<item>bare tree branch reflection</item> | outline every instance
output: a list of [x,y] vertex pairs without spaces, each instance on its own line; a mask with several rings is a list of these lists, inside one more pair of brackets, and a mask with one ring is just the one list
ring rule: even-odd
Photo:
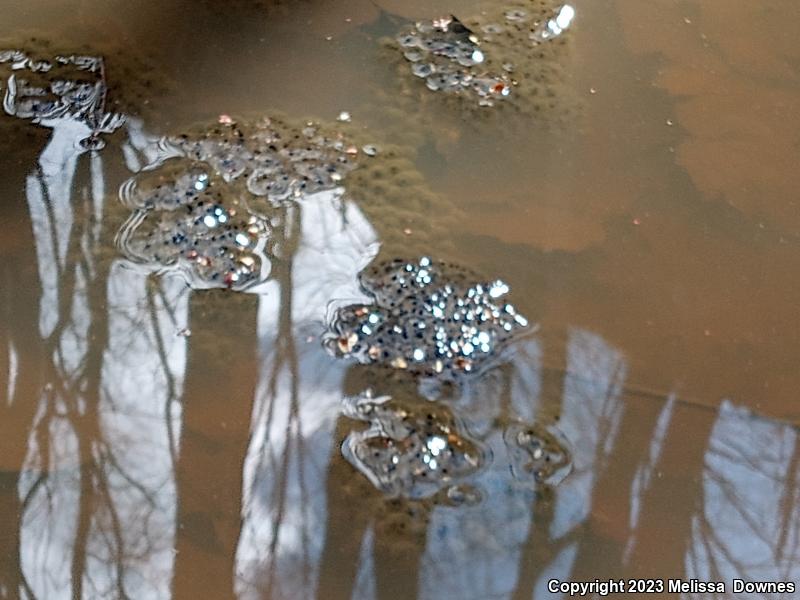
[[[512,595],[513,600],[531,600],[534,589],[544,569],[566,545],[572,542],[574,536],[568,534],[557,541],[550,541],[550,532],[555,516],[555,491],[547,485],[539,493],[533,507],[532,523],[526,540],[520,552],[519,571],[518,579]],[[563,413],[564,385],[568,373],[565,352],[557,352],[557,363],[542,371],[542,382],[541,397],[544,403],[556,403],[559,407],[558,414]]]
[[339,192],[322,192],[305,197],[286,209],[284,225],[277,233],[277,243],[283,250],[273,267],[273,275],[259,299],[259,339],[262,366],[253,419],[253,431],[245,465],[244,523],[237,561],[240,598],[307,598],[315,595],[326,515],[325,484],[328,474],[333,428],[339,408],[344,367],[332,362],[319,343],[328,301],[332,298],[360,297],[356,276],[378,249],[373,229],[352,202],[341,197]]
[[[26,395],[11,403],[17,413],[2,421],[16,431],[4,437],[19,455],[13,487],[4,488],[3,498],[14,499],[16,508],[8,507],[15,533],[7,538],[20,546],[7,554],[20,557],[12,567],[18,580],[2,587],[14,598],[22,588],[27,598],[127,598],[159,595],[164,590],[163,567],[154,567],[172,549],[172,507],[164,502],[175,495],[169,490],[173,472],[167,461],[148,461],[148,451],[137,455],[129,451],[135,447],[152,449],[149,454],[158,456],[158,428],[140,427],[161,383],[151,377],[148,385],[137,387],[130,384],[154,362],[146,355],[154,345],[142,340],[152,336],[153,329],[163,339],[164,319],[151,314],[151,327],[139,328],[148,309],[141,275],[137,286],[119,285],[131,273],[113,262],[107,251],[116,223],[103,221],[105,170],[99,154],[87,154],[76,143],[74,125],[56,119],[48,123],[53,133],[22,189],[26,189],[31,226],[27,247],[36,250],[37,259],[9,256],[4,263],[4,277],[11,274],[19,285],[26,281],[22,273],[5,273],[7,266],[15,270],[38,266],[41,284],[30,281],[25,291],[42,293],[38,304],[22,293],[14,301],[19,305],[13,317],[6,315],[3,324],[27,325],[26,343],[9,342],[17,366],[14,386],[3,386]],[[176,344],[161,344],[162,371],[170,374],[170,389],[176,388]],[[171,297],[169,304],[180,308],[180,295],[174,295],[174,286],[158,284]],[[39,384],[27,389],[31,382],[28,371],[39,364]],[[29,347],[41,346],[39,363]],[[174,415],[168,415],[168,425],[174,425]]]
[[737,578],[753,581],[796,581],[800,570],[800,507],[797,503],[798,491],[797,455],[799,443],[797,427],[762,419],[725,401],[712,424],[701,483],[702,497],[693,519],[692,533],[687,551],[687,575],[700,578],[719,577],[721,581]]

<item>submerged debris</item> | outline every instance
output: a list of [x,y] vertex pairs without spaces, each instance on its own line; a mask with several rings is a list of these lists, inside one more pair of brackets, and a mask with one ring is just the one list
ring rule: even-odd
[[482,13],[480,17],[462,20],[452,15],[416,23],[413,28],[398,35],[396,41],[405,60],[409,62],[412,75],[423,80],[428,90],[459,96],[480,107],[490,107],[520,92],[530,93],[547,79],[545,64],[539,69],[530,66],[545,58],[541,44],[552,42],[569,28],[575,14],[573,6],[517,0],[496,13]]
[[104,59],[99,56],[69,55],[57,55],[49,59],[38,59],[21,50],[0,50],[0,64],[8,64],[12,72],[6,80],[3,92],[3,108],[6,114],[22,119],[28,119],[38,124],[50,125],[59,120],[70,120],[84,124],[88,129],[88,135],[77,140],[80,147],[86,150],[98,150],[105,146],[100,134],[113,132],[124,123],[125,117],[120,114],[106,112],[108,88],[105,74]]
[[237,121],[224,114],[212,128],[164,139],[160,143],[163,156],[121,187],[121,200],[135,211],[119,234],[118,245],[130,259],[159,268],[179,267],[195,287],[218,287],[242,290],[265,279],[269,273],[269,235],[274,221],[280,220],[280,209],[306,195],[339,188],[347,175],[357,164],[357,157],[347,151],[351,145],[338,133],[327,132],[318,124],[310,121],[296,126],[278,119],[263,119],[250,123]]
[[542,425],[516,423],[509,426],[504,433],[504,438],[508,451],[512,474],[520,481],[535,484],[557,485],[568,475],[572,468],[572,460],[568,445],[562,433],[553,425],[546,427]]
[[334,311],[323,343],[334,355],[355,358],[358,362],[382,364],[422,374],[453,378],[460,374],[478,371],[496,357],[503,344],[529,323],[512,305],[500,301],[509,291],[509,286],[500,280],[477,283],[478,278],[462,268],[423,257],[416,261],[395,260],[379,264],[364,271],[360,277],[361,286],[374,300],[374,304],[358,304],[339,307]]
[[429,402],[403,403],[386,396],[374,398],[368,393],[345,400],[345,416],[370,423],[367,430],[350,432],[342,444],[343,456],[377,488],[389,496],[419,499],[430,497],[440,492],[453,504],[469,503],[481,497],[467,485],[454,485],[459,481],[479,471],[490,459],[489,449],[481,443],[469,437],[461,423],[446,406]]

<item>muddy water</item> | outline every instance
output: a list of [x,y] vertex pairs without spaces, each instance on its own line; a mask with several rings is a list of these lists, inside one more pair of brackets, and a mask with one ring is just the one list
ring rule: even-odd
[[[99,113],[37,122],[9,101],[0,115],[0,273],[0,598],[547,598],[547,581],[648,577],[725,581],[798,581],[800,521],[799,282],[800,10],[795,2],[655,1],[578,2],[568,32],[528,55],[480,26],[503,23],[508,2],[237,2],[2,2],[0,49],[23,49],[42,58],[78,53],[104,57],[104,111],[125,114],[124,122],[89,123]],[[357,165],[342,171],[344,196],[325,179],[291,201],[259,196],[252,254],[270,268],[242,271],[250,254],[234,244],[255,223],[239,222],[246,185],[212,155],[235,128],[262,151],[265,115],[296,129],[342,133],[343,146],[322,153]],[[515,60],[511,96],[479,111],[415,78],[392,40],[419,20],[453,13]],[[167,206],[123,203],[117,190],[170,180],[188,154],[179,135],[210,141],[200,149],[211,173],[230,240],[202,238],[206,254],[131,252],[116,236],[138,218],[163,237],[207,235]],[[509,341],[489,327],[468,340],[449,327],[430,344],[409,345],[402,333],[440,322],[433,308],[419,314],[415,300],[451,285],[441,309],[451,317],[459,299],[503,312],[506,296],[527,325]],[[365,284],[365,269],[398,256],[413,261],[414,272],[447,261],[431,286],[402,298],[400,316],[390,314],[391,285]],[[337,330],[329,349],[331,315],[350,306],[359,330]],[[23,72],[33,82],[51,75],[2,63],[1,92],[8,98],[9,76]],[[381,318],[399,318],[378,343],[368,309],[376,299]],[[457,345],[458,356],[429,361],[431,344]],[[100,72],[63,66],[65,76],[96,82]],[[79,144],[102,126],[103,147]]]

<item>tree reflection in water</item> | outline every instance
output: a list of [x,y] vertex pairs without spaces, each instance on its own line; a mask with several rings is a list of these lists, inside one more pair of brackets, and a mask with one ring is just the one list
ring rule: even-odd
[[[491,376],[464,387],[451,402],[497,457],[504,454],[503,426],[560,414],[560,427],[571,442],[574,470],[559,486],[532,488],[515,481],[507,463],[497,459],[473,479],[483,501],[454,506],[429,500],[387,500],[342,458],[338,446],[354,425],[339,414],[342,396],[363,390],[363,375],[328,356],[319,342],[330,298],[365,302],[356,277],[378,252],[379,236],[355,204],[334,190],[309,195],[288,206],[278,241],[284,249],[260,295],[243,299],[225,291],[191,293],[180,278],[145,274],[107,252],[115,227],[105,181],[115,161],[135,169],[152,161],[154,141],[136,120],[127,119],[124,145],[90,153],[78,144],[86,125],[67,118],[50,122],[51,136],[25,174],[4,160],[3,182],[26,193],[27,211],[13,201],[10,216],[22,232],[3,245],[0,368],[0,504],[0,598],[153,598],[214,596],[247,598],[546,597],[546,580],[641,575],[792,580],[800,577],[798,549],[800,446],[795,426],[758,418],[726,400],[717,412],[625,388],[626,358],[598,335],[571,330],[563,347],[532,337],[518,342]],[[40,292],[37,306],[14,289]]]

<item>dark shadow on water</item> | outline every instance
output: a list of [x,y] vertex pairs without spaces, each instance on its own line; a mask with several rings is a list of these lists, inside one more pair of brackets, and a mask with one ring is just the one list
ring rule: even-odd
[[[0,598],[11,600],[20,598],[20,591],[28,589],[22,572],[20,539],[21,525],[25,504],[19,493],[19,481],[28,448],[27,440],[32,428],[44,380],[44,351],[38,329],[39,318],[38,305],[29,298],[41,294],[41,285],[36,267],[35,247],[30,242],[32,227],[28,210],[20,205],[24,202],[23,191],[27,173],[5,157],[0,162],[0,178],[5,196],[0,211],[0,219],[14,224],[12,232],[6,233],[0,263]],[[39,153],[35,150],[31,150],[34,157]]]
[[[250,424],[257,372],[255,367],[257,298],[249,295],[233,295],[223,291],[208,291],[194,294],[190,302],[190,337],[183,401],[183,422],[176,476],[178,501],[176,539],[176,561],[172,596],[177,599],[214,598],[234,598],[234,563],[241,525],[243,461],[249,440]],[[237,305],[232,312],[231,302]]]

